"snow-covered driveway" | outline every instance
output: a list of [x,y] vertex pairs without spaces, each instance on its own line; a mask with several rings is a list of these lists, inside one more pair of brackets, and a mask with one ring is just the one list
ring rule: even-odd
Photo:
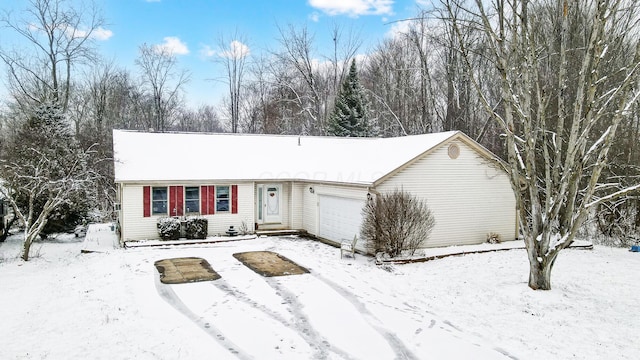
[[[223,278],[215,281],[173,285],[162,284],[156,277],[155,283],[159,294],[178,311],[190,319],[224,349],[241,359],[261,358],[270,359],[420,359],[439,353],[443,356],[485,358],[504,358],[503,354],[461,332],[428,312],[421,314],[408,306],[393,309],[370,304],[389,319],[380,319],[363,299],[381,291],[370,287],[370,280],[348,275],[351,271],[362,266],[371,267],[371,259],[359,256],[356,260],[339,258],[337,249],[307,240],[294,238],[267,238],[230,243],[216,247],[216,251],[193,252],[206,259]],[[233,253],[260,250],[278,251],[311,270],[310,274],[266,278],[257,274],[233,258]],[[340,271],[340,276],[333,279],[331,274],[324,275],[316,270],[325,266]],[[415,347],[415,340],[430,345],[422,349]],[[341,284],[341,278],[350,277],[352,283]],[[398,333],[411,337],[411,343],[400,337]],[[182,254],[187,249],[178,249]],[[408,311],[411,316],[401,314]]]

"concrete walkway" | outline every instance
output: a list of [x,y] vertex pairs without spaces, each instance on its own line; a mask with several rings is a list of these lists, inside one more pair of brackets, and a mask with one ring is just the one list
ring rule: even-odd
[[104,224],[92,224],[88,225],[87,231],[82,245],[81,252],[85,253],[92,252],[108,252],[120,247],[118,237],[116,232],[112,230],[111,223]]

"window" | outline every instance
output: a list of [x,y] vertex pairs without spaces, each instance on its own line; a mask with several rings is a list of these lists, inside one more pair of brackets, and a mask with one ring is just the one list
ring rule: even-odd
[[199,207],[200,203],[199,194],[199,187],[185,187],[185,201],[186,213],[197,213],[200,211]]
[[226,212],[230,211],[230,186],[217,186],[215,190],[216,190],[216,212]]
[[166,187],[152,187],[152,214],[167,214],[167,197],[168,193]]

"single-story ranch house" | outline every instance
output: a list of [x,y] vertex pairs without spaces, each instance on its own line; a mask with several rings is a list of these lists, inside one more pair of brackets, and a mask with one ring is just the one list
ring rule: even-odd
[[[436,225],[426,247],[485,243],[488,233],[498,233],[504,241],[516,239],[518,231],[515,200],[506,172],[499,167],[495,156],[463,133],[457,131],[392,138],[350,138],[235,134],[174,133],[155,133],[114,130],[115,181],[117,185],[118,217],[121,241],[129,241],[158,238],[157,223],[160,217],[197,215],[208,218],[208,235],[224,235],[230,226],[249,231],[276,229],[302,230],[321,239],[338,242],[353,238],[359,231],[362,219],[361,210],[367,200],[377,195],[401,189],[426,200],[435,217]],[[357,247],[362,250],[364,246],[362,240]]]

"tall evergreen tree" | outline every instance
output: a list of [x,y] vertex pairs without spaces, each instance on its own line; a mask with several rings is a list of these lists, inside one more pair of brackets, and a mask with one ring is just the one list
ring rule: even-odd
[[378,135],[377,128],[370,121],[367,111],[367,105],[364,89],[360,83],[357,73],[355,60],[353,60],[347,77],[343,83],[341,88],[336,98],[334,110],[329,118],[328,128],[327,132],[329,135],[345,137],[369,137]]

